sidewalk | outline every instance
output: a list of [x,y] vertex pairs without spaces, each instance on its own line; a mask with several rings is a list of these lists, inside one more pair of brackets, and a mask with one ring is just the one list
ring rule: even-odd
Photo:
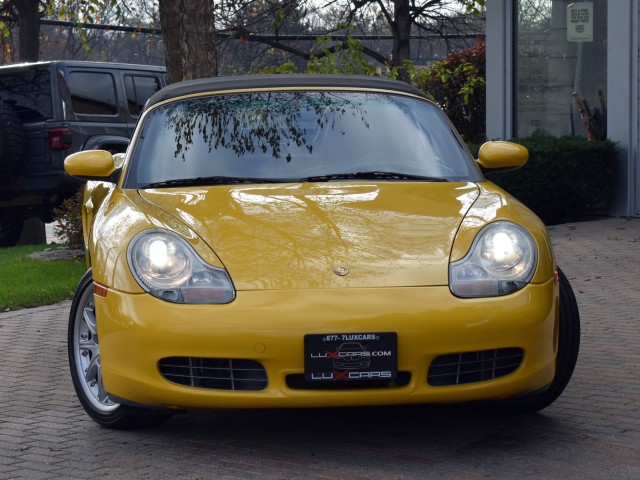
[[640,479],[640,246],[640,219],[605,218],[592,221],[549,227],[558,263],[573,285],[582,318],[582,343],[576,371],[565,393],[542,413],[525,416],[506,416],[466,407],[419,407],[313,410],[192,412],[178,416],[160,429],[121,432],[100,428],[84,414],[73,392],[66,359],[66,329],[70,302],[27,310],[0,313],[0,455],[0,479],[107,478],[200,479],[219,478],[295,478],[406,479],[441,478],[466,480],[526,478],[535,479]]

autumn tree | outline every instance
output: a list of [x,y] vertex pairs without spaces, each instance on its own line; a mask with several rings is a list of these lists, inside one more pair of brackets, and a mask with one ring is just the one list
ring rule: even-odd
[[[79,27],[86,23],[117,22],[124,20],[135,9],[136,1],[116,0],[0,0],[0,33],[6,51],[12,54],[8,60],[25,62],[40,60],[41,55],[40,34],[42,21],[55,19],[60,20],[66,20]],[[81,43],[84,49],[90,51],[87,30],[79,28]],[[18,47],[14,52],[12,35],[14,28],[18,33]]]
[[[159,12],[166,53],[166,63],[171,81],[217,75],[218,69],[218,50],[221,44],[215,33],[238,44],[247,43],[266,45],[270,52],[276,51],[295,56],[306,61],[330,55],[340,47],[326,44],[318,51],[312,51],[316,37],[325,37],[329,43],[334,36],[377,35],[392,39],[391,48],[362,44],[360,52],[371,61],[397,71],[400,79],[409,80],[408,62],[411,58],[412,38],[419,37],[453,38],[461,32],[467,34],[478,13],[482,10],[485,0],[215,0],[156,0],[145,2],[153,10]],[[131,12],[139,2],[134,0],[0,0],[0,17],[19,29],[19,61],[37,60],[39,56],[39,20],[43,17],[64,17],[80,27],[106,20],[102,12],[109,11],[109,22],[121,25],[132,18]],[[79,34],[86,39],[86,30],[79,28]]]
[[32,61],[37,61],[39,58],[39,37],[40,19],[48,4],[48,0],[0,0],[0,35],[2,35],[3,43],[7,40],[11,25],[19,25],[19,47],[18,60],[23,62]]
[[[375,62],[397,70],[401,79],[409,81],[409,73],[406,66],[411,57],[411,35],[437,36],[446,37],[469,31],[469,22],[473,22],[484,6],[486,0],[326,0],[322,2],[306,0],[224,0],[219,3],[217,20],[220,25],[220,31],[232,32],[241,38],[268,44],[272,48],[281,49],[308,60],[318,53],[294,47],[285,33],[292,15],[298,15],[303,11],[310,24],[318,26],[311,31],[319,36],[341,33],[385,35],[392,37],[392,49],[386,52],[363,45],[362,53]],[[244,11],[248,8],[254,8],[255,15],[249,17],[232,14]],[[271,22],[264,21],[271,18]]]
[[[217,74],[216,40],[214,18],[214,2],[210,0],[157,0],[157,2],[142,2],[160,13],[162,32],[166,47],[166,63],[171,81],[176,81],[207,76],[213,76]],[[80,38],[87,51],[90,46],[85,28],[97,23],[111,23],[116,25],[135,17],[138,2],[127,0],[0,0],[0,21],[4,22],[3,34],[10,34],[10,27],[17,27],[19,34],[19,51],[16,59],[23,61],[37,61],[40,56],[40,20],[45,17],[68,20],[79,29]],[[140,20],[153,16],[150,9]]]

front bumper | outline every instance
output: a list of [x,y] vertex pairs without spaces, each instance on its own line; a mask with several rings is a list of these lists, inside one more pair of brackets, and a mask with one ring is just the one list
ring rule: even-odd
[[[531,285],[512,295],[486,299],[458,299],[445,287],[269,291],[238,292],[236,300],[226,305],[181,305],[168,303],[145,294],[125,294],[111,289],[105,298],[96,296],[95,303],[98,322],[103,378],[106,390],[119,401],[155,407],[182,408],[238,408],[311,407],[466,402],[514,397],[542,389],[552,381],[555,370],[557,336],[558,288],[550,281],[540,285]],[[304,338],[305,334],[358,333],[364,332],[397,332],[398,370],[411,374],[407,384],[391,388],[323,389],[290,388],[287,384],[287,376],[304,374]],[[268,387],[261,391],[232,391],[184,386],[169,381],[160,374],[159,361],[168,357],[185,357],[254,360],[264,366],[268,379]],[[517,371],[502,377],[460,385],[432,386],[427,383],[427,371],[434,358],[452,353],[475,352],[503,348],[521,348],[525,355]]]

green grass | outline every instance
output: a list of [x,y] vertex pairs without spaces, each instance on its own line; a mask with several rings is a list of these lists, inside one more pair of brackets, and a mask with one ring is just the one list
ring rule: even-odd
[[5,311],[53,304],[63,300],[72,298],[76,287],[86,268],[84,257],[78,260],[37,260],[28,258],[28,254],[48,249],[60,247],[59,245],[31,245],[18,247],[0,248],[0,312]]

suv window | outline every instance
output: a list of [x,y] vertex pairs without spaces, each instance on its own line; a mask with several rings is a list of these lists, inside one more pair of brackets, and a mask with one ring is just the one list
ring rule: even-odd
[[11,72],[0,76],[0,99],[13,106],[22,123],[26,123],[49,119],[52,117],[52,101],[49,71],[44,69],[31,69],[20,72]]
[[160,89],[160,84],[157,77],[150,76],[126,75],[124,79],[127,98],[128,109],[131,114],[135,116],[139,116],[147,100]]
[[117,108],[117,100],[114,80],[112,75],[106,73],[84,72],[72,72],[69,76],[68,84],[71,94],[72,108],[75,113],[97,115],[116,115],[118,111]]

